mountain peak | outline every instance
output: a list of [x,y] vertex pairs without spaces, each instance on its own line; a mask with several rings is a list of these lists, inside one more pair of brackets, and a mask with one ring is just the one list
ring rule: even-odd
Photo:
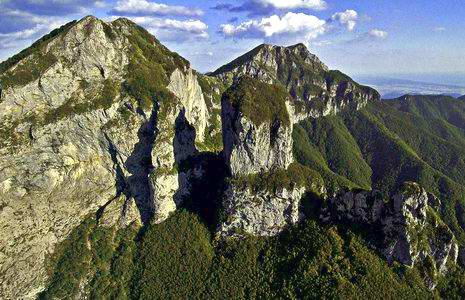
[[236,80],[243,75],[248,75],[252,77],[261,79],[263,81],[270,83],[276,80],[281,70],[287,67],[297,69],[305,67],[308,70],[312,70],[317,73],[328,71],[328,67],[318,59],[316,55],[312,54],[304,44],[297,44],[288,47],[268,44],[261,44],[238,58],[214,71],[211,75],[219,77],[226,81],[231,82]]
[[89,21],[99,21],[101,20],[96,17],[92,15],[88,15],[84,17],[78,22]]
[[303,50],[309,52],[309,50],[305,44],[301,43],[293,44],[295,45],[284,46],[264,43],[260,45],[255,48],[271,50],[276,49],[281,49],[296,50],[294,49]]
[[286,87],[292,98],[300,105],[304,105],[305,114],[316,117],[335,113],[350,103],[354,103],[357,109],[363,107],[368,101],[380,99],[379,94],[373,89],[359,85],[348,76],[338,71],[331,71],[316,55],[312,54],[304,44],[301,43],[289,46],[281,46],[265,44],[260,45],[210,74],[218,78],[228,85],[239,81],[242,77],[247,76],[269,84],[276,84]]

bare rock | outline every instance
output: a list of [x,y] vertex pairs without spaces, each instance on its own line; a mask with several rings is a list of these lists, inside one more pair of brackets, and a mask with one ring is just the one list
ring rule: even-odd
[[382,234],[381,240],[378,244],[379,250],[384,254],[389,262],[396,261],[410,267],[417,265],[427,266],[428,271],[425,275],[427,285],[432,289],[436,286],[436,277],[440,274],[445,274],[448,262],[456,263],[459,255],[458,244],[452,231],[440,218],[437,213],[430,205],[437,205],[436,197],[428,193],[416,183],[408,182],[399,193],[389,198],[376,191],[343,192],[330,198],[321,216],[325,222],[340,222],[348,221],[369,226],[374,230],[379,230]]

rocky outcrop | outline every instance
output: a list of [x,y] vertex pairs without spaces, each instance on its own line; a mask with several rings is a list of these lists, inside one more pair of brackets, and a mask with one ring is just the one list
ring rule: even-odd
[[223,98],[222,108],[223,139],[225,160],[230,169],[233,176],[237,176],[269,171],[273,169],[285,169],[293,162],[292,145],[292,125],[286,104],[288,100],[287,93],[274,91],[273,86],[254,81],[250,78],[245,78],[231,88]]
[[289,190],[283,188],[277,191],[270,191],[264,190],[255,192],[251,189],[242,189],[234,185],[230,185],[224,196],[224,211],[227,216],[227,220],[221,224],[218,231],[221,236],[233,237],[248,234],[255,236],[273,236],[279,233],[286,227],[290,225],[295,224],[302,220],[303,216],[300,210],[300,202],[305,192],[305,187],[296,187]]
[[211,74],[228,84],[232,84],[244,76],[249,76],[269,84],[280,84],[285,86],[293,99],[298,110],[297,112],[305,117],[311,117],[316,118],[336,114],[341,110],[347,107],[358,109],[362,108],[370,101],[376,101],[380,99],[380,95],[373,89],[359,85],[350,78],[338,71],[332,71],[325,65],[302,44],[298,44],[290,47],[284,47],[268,45],[261,45],[249,52],[217,70]]
[[168,88],[180,101],[185,110],[185,119],[195,128],[196,134],[196,143],[204,143],[206,130],[210,116],[205,99],[204,98],[201,86],[199,85],[197,76],[192,69],[188,69],[185,73],[178,69],[176,69],[171,76]]
[[[302,217],[300,210],[300,202],[308,187],[288,178],[293,176],[294,170],[291,166],[293,162],[292,121],[288,93],[275,86],[262,83],[247,77],[241,79],[226,92],[222,102],[222,115],[224,150],[225,161],[231,172],[231,178],[223,200],[224,213],[228,217],[220,225],[218,233],[223,237],[239,236],[245,234],[260,236],[269,236],[278,234],[287,226],[297,223]],[[257,178],[267,178],[271,181],[287,180],[293,184],[288,186],[283,182],[276,182],[276,186],[270,187],[267,184],[256,186]]]
[[[44,38],[22,54],[2,64],[0,77],[3,87],[0,105],[0,258],[0,294],[3,299],[32,298],[48,283],[44,265],[46,257],[54,252],[55,245],[64,240],[72,230],[90,215],[95,215],[103,226],[122,228],[130,224],[146,224],[155,214],[162,222],[176,207],[176,198],[186,190],[185,174],[179,174],[175,164],[195,151],[195,138],[202,142],[207,120],[212,114],[207,107],[196,75],[182,59],[171,53],[146,32],[128,20],[120,19],[108,24],[93,17],[87,17],[80,21],[72,23]],[[154,77],[163,80],[154,84],[159,90],[149,97],[160,103],[151,107],[140,103],[145,92],[132,85],[131,77],[137,70],[128,70],[128,65],[137,63],[136,58],[152,64],[151,57],[134,57],[133,53],[147,54],[135,49],[135,34],[137,42],[146,43],[143,47],[154,47],[159,55],[165,55],[164,68],[160,67]],[[159,101],[158,94],[171,96],[170,101]],[[178,129],[180,123],[187,129]]]
[[257,125],[237,111],[228,100],[223,101],[222,117],[223,127],[224,153],[227,163],[231,170],[232,175],[243,175],[267,171],[274,169],[286,169],[293,162],[292,145],[292,126],[283,126],[283,124],[275,124],[265,123]]
[[139,211],[134,198],[127,199],[124,195],[120,195],[122,196],[117,197],[102,207],[100,212],[97,212],[97,217],[99,225],[106,227],[120,229],[126,228],[132,224],[137,226],[141,226],[142,222]]
[[370,226],[370,231],[382,233],[381,240],[377,242],[379,250],[384,254],[389,262],[396,261],[408,266],[421,265],[426,269],[425,274],[426,282],[429,288],[434,289],[436,276],[446,272],[448,261],[456,263],[459,251],[457,242],[451,230],[442,221],[432,207],[437,205],[437,198],[427,192],[416,183],[406,183],[402,190],[391,198],[387,198],[377,191],[365,192],[343,192],[329,199],[321,217],[324,222],[348,222],[362,225]]

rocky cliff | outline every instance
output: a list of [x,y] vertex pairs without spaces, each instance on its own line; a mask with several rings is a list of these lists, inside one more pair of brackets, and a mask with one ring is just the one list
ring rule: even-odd
[[321,217],[323,221],[336,223],[345,222],[362,226],[369,232],[379,232],[378,239],[375,243],[380,251],[384,254],[390,263],[396,261],[408,266],[420,265],[423,269],[426,282],[429,289],[434,289],[437,283],[437,276],[446,274],[450,262],[454,265],[457,261],[459,247],[454,235],[448,226],[441,220],[436,210],[440,205],[440,201],[433,195],[428,193],[416,183],[407,182],[400,192],[390,197],[386,197],[381,193],[376,191],[366,192],[342,192],[330,198],[322,212]]
[[[231,177],[224,198],[223,204],[227,220],[220,225],[219,233],[223,236],[233,236],[239,233],[266,236],[274,235],[282,231],[285,227],[296,223],[301,220],[303,216],[300,210],[300,203],[305,192],[313,192],[322,193],[324,189],[319,176],[315,176],[309,170],[292,165],[293,161],[293,144],[292,139],[293,115],[291,100],[286,90],[278,85],[265,83],[248,76],[244,76],[239,79],[224,93],[222,103],[222,117],[224,149],[223,153],[226,164],[230,168]],[[265,185],[257,183],[264,178],[268,181]]]
[[[203,91],[199,84],[199,75],[190,69],[188,62],[168,50],[144,30],[126,19],[119,19],[111,23],[106,23],[93,17],[87,17],[78,22],[73,22],[52,33],[1,65],[2,94],[0,104],[1,135],[0,190],[0,226],[2,230],[0,241],[1,274],[0,293],[5,298],[32,297],[44,287],[46,278],[44,263],[56,244],[66,238],[70,231],[79,224],[90,214],[98,214],[104,224],[109,225],[147,222],[154,214],[159,222],[163,220],[177,207],[175,193],[184,188],[183,179],[186,175],[178,173],[176,164],[196,151],[196,147],[208,148],[204,137],[212,131],[219,132],[221,127],[218,123],[207,128],[210,118],[219,118],[219,113],[213,113],[214,106],[219,107],[217,90]],[[204,86],[212,85],[207,81]]]

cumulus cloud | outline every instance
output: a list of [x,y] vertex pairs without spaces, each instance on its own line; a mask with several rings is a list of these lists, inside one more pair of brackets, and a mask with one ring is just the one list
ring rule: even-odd
[[264,15],[273,13],[277,11],[288,10],[300,9],[323,10],[327,8],[327,3],[323,0],[245,0],[242,4],[238,6],[229,4],[219,4],[212,8],[222,10],[227,10],[231,12],[248,12],[252,15]]
[[174,6],[161,3],[157,3],[144,0],[119,0],[116,4],[116,6],[112,9],[111,14],[116,15],[148,16],[166,16],[170,15],[177,16],[184,16],[195,17],[200,16],[204,13],[202,10],[188,7],[184,6]]
[[368,32],[368,35],[374,38],[382,39],[386,39],[388,35],[388,32],[378,29],[373,29]]
[[346,30],[352,31],[354,30],[357,23],[359,17],[357,12],[354,10],[345,10],[347,11],[335,13],[331,18],[332,21],[334,21],[338,22],[343,25],[348,29]]
[[285,43],[303,42],[307,43],[325,33],[326,27],[326,21],[318,18],[312,15],[308,15],[303,13],[294,13],[290,12],[281,17],[275,15],[257,20],[252,20],[244,22],[238,25],[226,24],[221,25],[221,32],[227,37],[246,39],[248,38],[253,39],[263,39],[270,42]]
[[135,22],[144,27],[159,39],[163,41],[174,42],[183,42],[195,40],[206,39],[209,37],[207,30],[208,30],[208,25],[199,20],[183,20],[183,21],[171,19],[167,19],[155,17],[132,17],[131,19]]
[[388,36],[388,32],[380,29],[373,29],[371,30],[363,33],[356,36],[355,38],[344,41],[343,42],[343,43],[352,44],[358,44],[369,43],[377,41],[385,40]]

